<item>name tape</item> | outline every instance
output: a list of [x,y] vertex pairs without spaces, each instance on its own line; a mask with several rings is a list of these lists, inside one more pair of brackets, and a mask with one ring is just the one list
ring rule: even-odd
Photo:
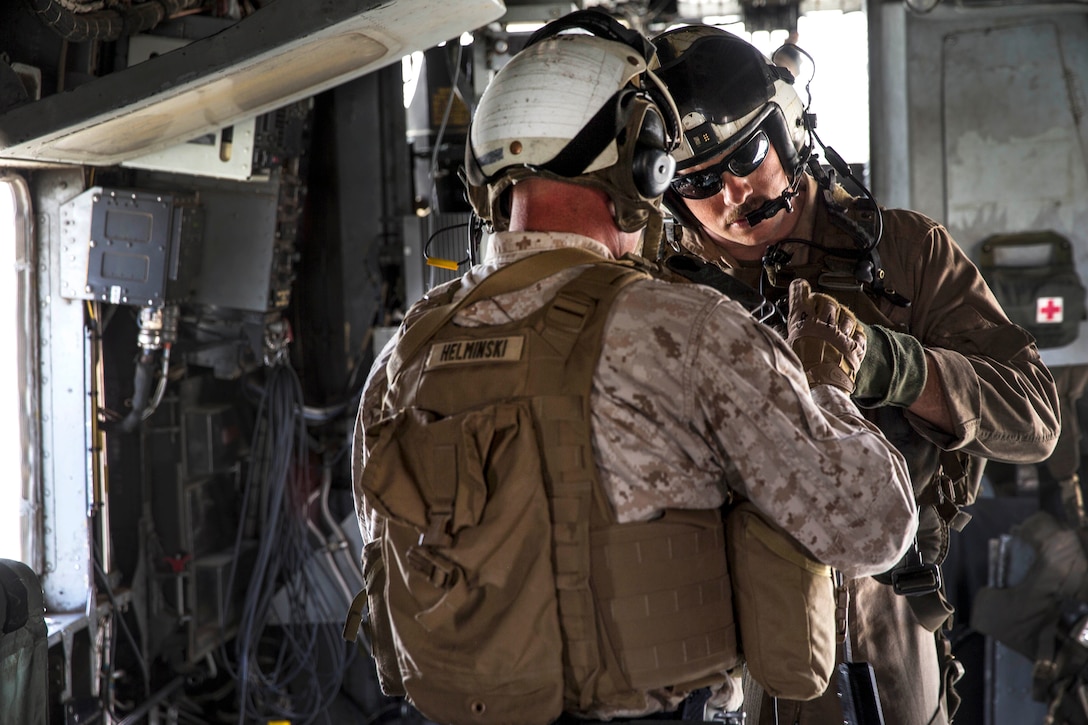
[[515,362],[521,359],[521,355],[524,344],[524,336],[517,336],[444,342],[432,345],[428,354],[425,369],[431,369],[444,366],[485,362]]

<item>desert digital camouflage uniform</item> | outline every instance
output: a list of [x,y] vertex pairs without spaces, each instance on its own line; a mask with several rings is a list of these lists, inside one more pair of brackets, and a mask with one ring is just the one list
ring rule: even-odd
[[[613,305],[591,394],[593,440],[602,482],[620,523],[650,520],[667,508],[707,509],[722,506],[731,490],[750,499],[822,561],[856,577],[885,570],[903,554],[916,530],[916,510],[905,463],[896,450],[866,421],[842,390],[820,385],[810,393],[802,370],[788,345],[772,331],[756,323],[742,307],[709,288],[650,279],[629,284]],[[608,249],[592,239],[572,234],[509,232],[491,235],[486,262],[465,274],[461,295],[500,266],[527,255],[563,247],[583,247],[610,259]],[[579,272],[574,266],[526,288],[471,305],[454,318],[455,324],[472,326],[500,324],[529,315]],[[367,463],[362,431],[380,418],[386,385],[385,366],[397,337],[379,355],[368,377],[356,427],[357,468]],[[718,706],[739,705],[739,685],[734,681],[713,699]],[[651,699],[675,707],[668,693],[647,693],[649,713]]]
[[[917,495],[930,485],[939,469],[941,450],[959,451],[979,458],[1014,463],[1036,462],[1047,458],[1059,434],[1058,399],[1053,380],[1028,333],[1009,321],[979,272],[943,226],[921,214],[906,210],[883,210],[884,233],[878,247],[886,287],[904,295],[911,303],[908,308],[880,298],[876,304],[895,330],[916,336],[938,369],[954,429],[944,433],[904,408],[891,406],[867,408],[864,412],[904,454]],[[943,697],[942,677],[951,674],[952,661],[944,659],[932,632],[920,625],[908,598],[896,595],[890,586],[868,577],[849,582],[852,658],[874,664],[886,725],[946,725],[949,721]],[[840,187],[828,193],[806,176],[804,192],[809,198],[793,236],[831,248],[856,248],[856,242],[828,213],[824,194],[853,213],[858,213],[857,201]],[[838,725],[843,719],[834,685],[821,698],[803,704],[779,701],[776,721],[770,701],[764,698],[759,724]],[[683,246],[753,286],[758,285],[763,265],[740,263],[689,228],[683,230]],[[814,290],[835,294],[815,282],[829,270],[823,252],[806,245],[787,243],[790,270],[812,282]],[[948,527],[942,526],[932,504],[919,507],[921,551],[928,562],[943,557],[948,543]],[[787,289],[763,286],[764,293],[773,300],[785,296]],[[862,321],[874,323],[862,309],[853,309]]]

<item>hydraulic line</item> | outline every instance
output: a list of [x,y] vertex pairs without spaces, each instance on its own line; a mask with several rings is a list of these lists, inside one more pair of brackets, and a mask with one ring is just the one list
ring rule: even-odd
[[[134,388],[131,411],[121,423],[122,430],[129,432],[136,430],[143,421],[149,418],[161,401],[166,385],[169,368],[171,346],[177,335],[178,310],[176,306],[166,306],[159,308],[144,308],[140,310],[138,344],[140,351],[134,377]],[[158,385],[153,398],[151,394],[152,381],[154,377],[156,354],[161,351],[161,373]]]
[[[119,9],[102,9],[103,3],[85,5],[67,0],[25,0],[28,6],[42,21],[62,38],[71,42],[99,41],[104,42],[115,41],[123,37],[144,32],[153,28],[163,21],[181,12],[203,5],[204,0],[153,0]],[[96,8],[90,12],[80,12],[87,7]]]

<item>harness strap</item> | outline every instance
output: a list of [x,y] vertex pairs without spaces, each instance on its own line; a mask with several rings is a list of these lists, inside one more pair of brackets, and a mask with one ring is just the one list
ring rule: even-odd
[[[541,422],[542,451],[546,461],[548,496],[552,509],[555,576],[560,618],[567,646],[564,655],[568,694],[576,698],[578,710],[588,710],[599,688],[618,689],[617,683],[601,681],[608,676],[609,668],[603,667],[597,636],[596,608],[590,585],[590,528],[615,521],[596,481],[596,470],[590,450],[588,395],[575,398],[567,396],[538,397],[533,401],[535,417]],[[561,353],[564,368],[560,371],[551,366],[540,368],[538,372],[554,382],[559,379],[577,385],[578,389],[588,389],[599,355],[604,320],[592,318],[599,304],[607,305],[626,283],[642,276],[632,275],[630,267],[613,264],[596,264],[562,289],[548,311],[540,334]],[[576,346],[585,346],[581,354],[572,353]]]
[[962,511],[962,507],[969,504],[973,499],[973,481],[969,480],[969,468],[965,463],[966,457],[954,451],[940,451],[940,467],[932,485],[926,487],[916,499],[919,506],[933,506],[942,519],[954,530],[961,531],[971,518],[970,514]]
[[955,611],[954,607],[950,604],[942,589],[928,594],[908,597],[908,602],[920,625],[932,632],[938,633],[944,625],[951,626],[953,615]]
[[[952,721],[962,702],[962,698],[953,686],[965,675],[965,668],[962,662],[954,657],[950,639],[942,632],[937,632],[936,639],[941,672],[940,697],[944,699],[946,704],[948,721]],[[935,713],[931,722],[936,719],[938,713]]]
[[1061,497],[1068,524],[1076,530],[1088,552],[1088,526],[1078,472],[1081,463],[1080,446],[1080,432],[1076,404],[1083,395],[1088,384],[1088,366],[1077,365],[1060,368],[1054,371],[1055,382],[1058,388],[1062,426],[1055,449],[1045,464],[1049,473],[1059,482]]

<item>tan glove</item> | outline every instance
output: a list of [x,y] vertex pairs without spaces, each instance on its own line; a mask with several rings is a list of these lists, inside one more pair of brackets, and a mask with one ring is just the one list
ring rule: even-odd
[[864,328],[851,311],[826,294],[812,293],[808,283],[802,279],[795,279],[789,286],[789,310],[787,324],[787,340],[800,360],[810,387],[820,384],[833,385],[850,394],[854,391],[857,373],[866,353],[866,339]]

